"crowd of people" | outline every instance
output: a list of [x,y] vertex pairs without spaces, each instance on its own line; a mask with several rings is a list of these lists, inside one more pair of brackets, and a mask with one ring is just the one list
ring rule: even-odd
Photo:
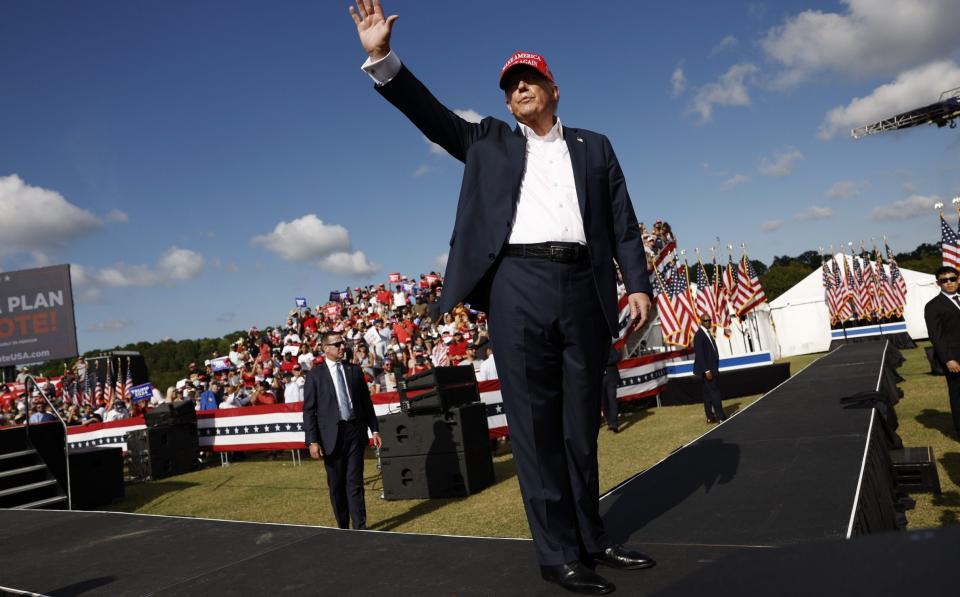
[[[71,392],[72,380],[85,378],[86,365],[80,357],[67,374],[71,381],[45,382],[41,388],[16,392],[9,385],[0,385],[0,425],[57,420],[39,394],[42,389],[69,426],[131,418],[162,402],[192,399],[199,411],[302,401],[306,373],[323,361],[320,338],[325,331],[341,332],[347,347],[347,360],[360,366],[372,393],[396,392],[398,380],[438,366],[473,366],[478,381],[496,379],[497,375],[484,314],[461,305],[435,322],[428,311],[442,291],[442,278],[434,272],[415,279],[402,276],[394,282],[369,285],[332,293],[328,305],[291,310],[282,324],[261,330],[254,326],[232,344],[227,355],[213,353],[201,363],[188,363],[184,377],[163,393],[155,389],[151,398],[134,402],[126,395],[79,403]],[[22,388],[27,374],[26,367],[17,378],[17,387]]]
[[[326,331],[341,332],[347,347],[347,360],[360,366],[372,393],[396,392],[398,380],[438,366],[473,366],[478,382],[498,378],[485,315],[461,304],[435,321],[430,315],[430,306],[438,300],[443,288],[441,275],[433,272],[412,279],[402,275],[391,281],[332,292],[329,304],[291,310],[282,324],[259,330],[255,325],[231,345],[228,355],[213,353],[201,363],[188,363],[183,378],[164,392],[154,389],[152,398],[134,402],[130,396],[105,394],[102,399],[79,401],[71,388],[86,377],[86,364],[80,356],[59,384],[48,381],[28,392],[24,386],[28,369],[24,366],[13,384],[0,384],[0,425],[53,421],[58,419],[40,395],[40,389],[48,396],[60,417],[69,425],[80,425],[135,417],[163,402],[192,399],[199,411],[302,401],[306,373],[323,360],[319,337]],[[651,228],[639,224],[650,267],[657,253],[675,239],[669,223],[657,220]]]

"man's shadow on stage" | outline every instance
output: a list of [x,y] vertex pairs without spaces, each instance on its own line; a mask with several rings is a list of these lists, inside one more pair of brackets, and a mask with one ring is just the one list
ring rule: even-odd
[[627,543],[633,534],[693,496],[699,493],[709,494],[716,486],[728,483],[735,477],[740,461],[741,451],[738,445],[726,442],[722,439],[704,439],[675,453],[662,463],[651,468],[628,481],[601,500],[601,511],[605,527],[615,543]]

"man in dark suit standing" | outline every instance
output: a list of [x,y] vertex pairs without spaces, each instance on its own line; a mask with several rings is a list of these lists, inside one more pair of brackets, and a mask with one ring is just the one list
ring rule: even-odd
[[355,529],[366,529],[366,516],[363,483],[364,452],[369,443],[367,429],[373,432],[373,443],[378,449],[382,444],[378,424],[367,385],[358,366],[342,362],[345,351],[344,340],[338,332],[326,332],[321,339],[325,360],[309,371],[304,389],[303,411],[305,438],[312,459],[323,459],[333,509],[339,529],[347,529],[351,520]]
[[944,367],[948,390],[949,401],[957,438],[960,439],[960,301],[958,275],[958,270],[949,266],[944,266],[935,271],[935,276],[941,292],[926,304],[924,314],[929,337],[933,345],[936,357]]
[[711,328],[711,317],[705,314],[700,317],[700,326],[694,337],[694,346],[695,356],[693,372],[695,376],[700,377],[704,382],[702,387],[704,406],[707,422],[712,423],[727,420],[722,405],[722,397],[719,386],[719,353],[714,339],[709,332]]
[[619,433],[619,406],[617,396],[617,392],[621,378],[619,372],[618,364],[621,360],[622,356],[620,351],[615,346],[611,345],[610,352],[603,375],[603,389],[602,412],[606,420],[607,428],[615,433]]
[[478,123],[469,123],[440,103],[390,49],[391,29],[398,16],[385,17],[378,1],[360,0],[350,10],[368,59],[362,68],[373,78],[378,92],[408,117],[423,134],[465,164],[442,296],[433,314],[447,312],[461,301],[487,313],[521,492],[543,578],[574,591],[603,595],[616,587],[582,562],[632,569],[654,566],[652,558],[611,543],[599,515],[599,483],[597,452],[602,374],[612,338],[618,332],[614,258],[621,269],[635,325],[643,325],[650,307],[650,284],[638,225],[616,155],[605,135],[562,125],[556,115],[560,92],[542,55],[518,51],[503,65],[499,82],[507,108],[517,122],[515,126],[489,116]]

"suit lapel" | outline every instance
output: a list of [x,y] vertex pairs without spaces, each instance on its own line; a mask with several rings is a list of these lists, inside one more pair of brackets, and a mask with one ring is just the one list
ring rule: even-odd
[[573,129],[563,127],[564,133],[564,139],[567,144],[573,170],[574,177],[581,217],[586,223],[586,146],[581,137],[577,136]]
[[518,123],[514,130],[515,135],[506,137],[507,168],[507,176],[506,180],[510,182],[511,198],[511,208],[510,219],[512,223],[516,210],[516,205],[518,201],[520,184],[523,176],[526,164],[526,139],[521,130]]

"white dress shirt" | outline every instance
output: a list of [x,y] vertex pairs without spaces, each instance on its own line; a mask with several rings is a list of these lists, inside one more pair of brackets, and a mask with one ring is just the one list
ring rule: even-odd
[[338,405],[344,401],[349,405],[352,411],[353,405],[349,388],[346,379],[345,369],[341,378],[343,381],[343,386],[346,391],[347,395],[344,397],[339,396],[337,378],[341,375],[337,368],[342,365],[341,361],[337,361],[327,358],[324,362],[328,368],[338,400]]
[[[508,244],[529,244],[555,241],[587,244],[576,191],[573,169],[560,118],[543,138],[524,124],[518,125],[526,140],[526,168],[522,177],[518,202],[508,239]],[[385,84],[394,78],[401,68],[401,61],[392,50],[388,55],[376,62],[368,58],[362,68],[379,85]]]

